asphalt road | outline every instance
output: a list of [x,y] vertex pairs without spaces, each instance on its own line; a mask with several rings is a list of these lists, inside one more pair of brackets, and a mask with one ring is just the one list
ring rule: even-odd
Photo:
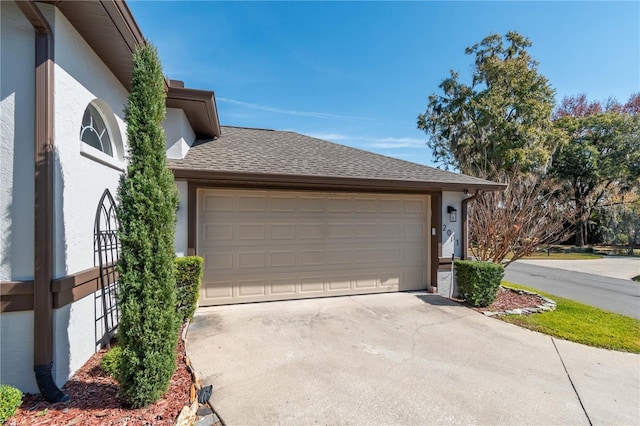
[[515,262],[507,267],[505,271],[505,280],[528,286],[562,297],[570,299],[607,310],[640,319],[640,283],[632,281],[554,268]]

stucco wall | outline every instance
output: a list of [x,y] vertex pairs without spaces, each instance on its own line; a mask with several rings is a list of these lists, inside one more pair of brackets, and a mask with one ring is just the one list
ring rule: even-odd
[[[99,199],[106,187],[115,196],[126,147],[122,141],[126,135],[123,110],[128,93],[59,11],[54,6],[37,4],[53,29],[55,44],[54,91],[54,278],[65,276],[94,267],[93,236],[94,218]],[[34,220],[33,216],[34,182],[34,30],[13,2],[1,2],[1,73],[2,77],[1,126],[0,205],[2,216],[0,237],[2,258],[0,265],[0,280],[28,280],[33,278],[33,244]],[[96,319],[100,317],[101,305],[95,305],[96,295],[92,294],[54,312],[54,377],[60,386],[96,351],[96,333]],[[33,371],[33,312],[3,313],[0,322],[2,328],[1,361],[2,382],[17,386],[24,391],[37,392]],[[84,111],[89,103],[97,100],[104,108],[103,113],[113,112],[111,127],[121,146],[114,161],[100,162],[83,152],[79,135]]]
[[104,328],[101,318],[102,309],[100,293],[97,292],[54,311],[54,332],[56,336],[54,351],[54,366],[53,377],[58,385],[62,386],[74,372],[78,370],[100,347],[100,341]]
[[[450,257],[454,252],[456,257],[460,257],[462,254],[462,248],[461,227],[462,229],[461,203],[463,199],[467,198],[466,194],[459,192],[442,192],[442,224],[443,228],[442,233],[442,257]],[[455,223],[450,221],[450,215],[447,211],[447,206],[452,206],[457,210],[456,214],[457,218]],[[448,231],[451,231],[450,236]]]
[[0,6],[0,74],[1,78],[0,91],[0,249],[0,281],[21,280],[33,279],[34,185],[34,79],[34,30],[14,2],[1,1]]
[[165,131],[166,141],[166,152],[167,158],[178,159],[183,159],[186,155],[189,149],[195,140],[195,135],[183,110],[175,108],[167,108],[166,118],[163,123],[163,127]]
[[[13,2],[1,1],[0,6],[0,138],[0,281],[33,279],[34,167],[34,73],[34,33],[31,25]],[[14,385],[27,392],[38,392],[33,372],[33,312],[11,312],[0,314],[0,383]]]
[[33,344],[34,317],[32,311],[26,312],[16,312],[2,313],[0,320],[0,334],[2,341],[0,356],[0,383],[15,386],[24,392],[39,393],[33,370]]
[[[54,107],[54,132],[56,150],[55,189],[55,241],[54,245],[55,261],[54,276],[59,277],[75,273],[95,266],[93,236],[95,215],[100,197],[107,187],[116,198],[119,178],[125,166],[124,157],[126,150],[126,129],[123,110],[129,94],[62,14],[52,6],[45,6],[43,9],[55,32]],[[101,306],[96,304],[96,295],[92,294],[54,312],[54,378],[59,385],[64,384],[68,379],[96,350],[96,321],[101,315]],[[80,129],[83,115],[88,104],[97,99],[103,113],[111,117],[112,139],[120,148],[112,162],[107,164],[87,154],[80,139]]]
[[[119,175],[123,172],[81,153],[80,129],[83,115],[88,104],[98,98],[112,111],[116,127],[112,136],[120,141],[126,153],[126,128],[123,109],[129,95],[126,90],[60,12],[54,6],[43,6],[47,18],[52,24],[55,34],[55,58],[54,83],[55,95],[54,120],[56,155],[55,186],[55,277],[65,276],[94,266],[93,233],[95,214],[99,200],[105,188],[109,188],[112,195],[116,196]],[[124,161],[120,161],[120,166],[124,169]]]

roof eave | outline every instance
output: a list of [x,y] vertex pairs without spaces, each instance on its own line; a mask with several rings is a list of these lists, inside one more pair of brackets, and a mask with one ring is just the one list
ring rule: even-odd
[[[137,47],[146,43],[145,39],[125,0],[97,0],[84,2],[69,0],[38,0],[57,7],[127,90],[131,91],[131,79],[133,68],[133,54]],[[213,138],[220,135],[220,127],[214,93],[210,91],[185,88],[181,82],[165,79],[167,91],[167,106],[183,109],[196,135],[201,138]],[[98,21],[106,18],[111,25],[93,25],[91,20]],[[96,28],[100,28],[104,32],[109,32],[102,34],[97,32]],[[177,83],[175,88],[172,83]]]
[[418,192],[432,192],[447,191],[460,192],[480,190],[485,191],[503,191],[507,185],[492,182],[484,183],[446,182],[415,181],[405,180],[370,179],[349,177],[256,173],[210,170],[204,169],[169,167],[175,178],[210,184],[235,185],[267,184],[298,187],[319,188],[331,187],[352,190],[362,190]]
[[166,103],[167,107],[183,109],[197,138],[202,139],[209,139],[221,136],[221,131],[215,98],[215,94],[213,91],[193,89],[174,85],[174,80],[171,80],[168,87]]

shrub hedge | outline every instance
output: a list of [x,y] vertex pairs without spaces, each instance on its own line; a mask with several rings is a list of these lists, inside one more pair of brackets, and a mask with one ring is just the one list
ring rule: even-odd
[[459,296],[472,305],[478,307],[484,307],[490,305],[495,299],[499,286],[504,274],[504,266],[491,262],[481,261],[455,260],[456,278]]
[[203,273],[203,258],[198,256],[188,256],[184,257],[176,258],[176,274],[177,296],[176,302],[178,313],[182,321],[192,318],[196,308],[200,290]]
[[14,387],[7,385],[0,385],[0,424],[4,424],[9,418],[15,414],[17,407],[21,406],[22,400],[22,392]]

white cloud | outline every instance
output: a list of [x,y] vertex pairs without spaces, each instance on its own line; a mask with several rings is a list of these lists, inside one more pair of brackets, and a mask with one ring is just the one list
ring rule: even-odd
[[260,105],[222,97],[219,97],[215,100],[249,108],[270,112],[298,116],[302,116],[316,118],[333,120],[356,121],[373,121],[366,118],[340,115],[327,113],[307,111],[289,110],[279,108],[265,105]]
[[332,141],[342,141],[346,140],[357,139],[358,138],[353,138],[346,135],[335,133],[304,133],[308,136],[315,138]]
[[372,147],[383,149],[408,148],[420,148],[424,147],[426,142],[424,139],[404,137],[405,138],[387,137],[386,138],[376,139],[370,139],[371,143],[369,145]]

